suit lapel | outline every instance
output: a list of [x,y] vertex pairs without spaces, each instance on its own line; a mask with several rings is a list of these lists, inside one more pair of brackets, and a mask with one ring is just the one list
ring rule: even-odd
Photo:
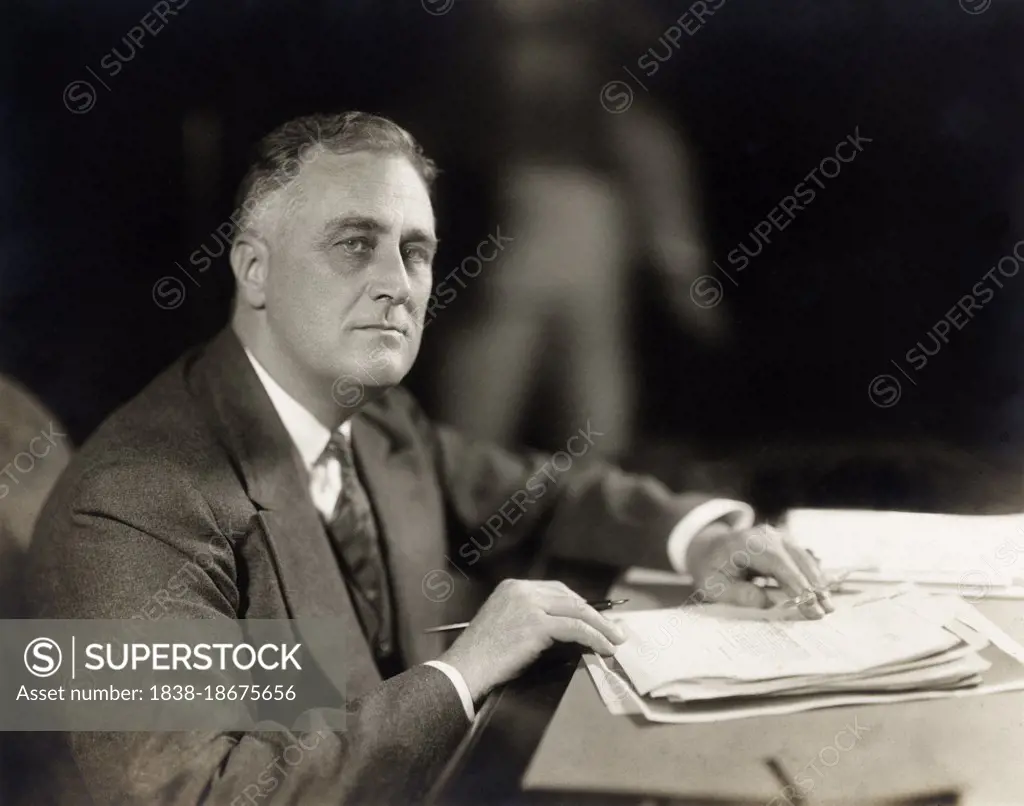
[[446,608],[444,604],[452,590],[445,591],[445,576],[432,581],[430,575],[447,575],[442,535],[437,534],[437,525],[444,522],[438,497],[429,495],[415,447],[391,431],[381,417],[362,412],[353,419],[352,433],[353,447],[359,472],[373,505],[386,550],[391,582],[397,609],[398,637],[407,663],[411,665],[435,658],[444,650],[444,638],[439,634],[424,634],[424,629],[444,623]]
[[[381,680],[322,524],[306,488],[306,472],[298,453],[235,334],[228,328],[212,341],[205,357],[207,386],[228,451],[238,462],[247,494],[256,506],[266,546],[275,565],[289,616],[295,619],[329,618],[338,622],[339,630],[332,637],[333,643],[312,645],[308,647],[325,673],[342,693],[363,693]],[[337,658],[345,658],[345,668],[339,668]]]

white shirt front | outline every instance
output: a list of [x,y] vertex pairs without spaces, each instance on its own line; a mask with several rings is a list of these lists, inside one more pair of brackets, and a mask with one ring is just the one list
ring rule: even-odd
[[[331,436],[330,430],[276,382],[247,349],[246,353],[278,414],[295,445],[310,476],[309,491],[317,510],[326,518],[330,519],[342,487],[340,462],[335,458],[326,459],[323,455]],[[347,421],[338,428],[346,439],[350,439],[351,423]]]

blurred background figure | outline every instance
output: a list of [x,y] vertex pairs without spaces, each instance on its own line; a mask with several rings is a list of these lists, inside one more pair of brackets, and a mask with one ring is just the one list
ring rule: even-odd
[[[42,403],[11,378],[0,374],[0,619],[22,618],[25,614],[21,594],[22,564],[37,517],[47,497],[69,461],[71,447],[60,422]],[[42,806],[51,802],[37,787],[41,777],[32,772],[37,767],[40,756],[35,754],[36,740],[45,734],[3,734],[0,738],[0,803]]]
[[62,425],[44,405],[12,379],[0,374],[0,618],[20,618],[21,611],[18,592],[20,559],[28,547],[36,519],[46,499],[70,459],[70,447]]
[[[919,373],[904,355],[1024,236],[1023,74],[1015,51],[1024,27],[1024,5],[998,2],[979,15],[951,3],[817,3],[812,0],[692,4],[666,0],[358,1],[293,5],[190,3],[111,77],[100,63],[139,21],[142,10],[128,3],[14,1],[6,26],[9,91],[0,91],[0,277],[0,373],[16,378],[56,411],[76,445],[186,348],[210,338],[229,312],[233,286],[221,236],[252,142],[280,120],[314,111],[362,108],[394,118],[415,133],[443,169],[434,203],[442,245],[433,271],[438,285],[492,235],[513,238],[478,274],[446,281],[459,295],[433,318],[409,386],[431,414],[488,436],[559,450],[588,417],[600,433],[594,452],[619,453],[632,441],[625,463],[675,486],[743,497],[769,513],[800,505],[951,509],[972,489],[981,505],[1008,486],[1020,491],[1024,424],[1024,272],[1009,280]],[[689,298],[690,276],[728,269],[728,254],[855,128],[872,141],[731,283],[724,275],[722,304],[703,311]],[[88,110],[60,95],[91,78],[84,66],[109,80]],[[868,386],[885,373],[903,384],[898,403],[879,406]],[[945,455],[941,487],[930,470]],[[170,283],[179,293],[168,300],[155,293]]]
[[[691,334],[712,342],[724,335],[720,310],[697,308],[689,298],[689,287],[707,263],[691,162],[683,141],[660,108],[646,98],[631,97],[625,108],[607,105],[601,89],[615,73],[615,55],[629,35],[603,2],[567,3],[556,0],[509,0],[495,4],[494,37],[487,37],[497,58],[495,127],[501,170],[497,177],[501,234],[511,241],[480,274],[482,304],[473,320],[451,336],[443,362],[439,405],[441,417],[476,436],[507,445],[529,440],[555,449],[587,422],[601,435],[593,445],[593,455],[619,459],[632,447],[638,398],[631,320],[636,300],[636,270],[645,263],[659,271],[660,289]],[[544,434],[523,433],[524,423],[544,421],[549,430]]]

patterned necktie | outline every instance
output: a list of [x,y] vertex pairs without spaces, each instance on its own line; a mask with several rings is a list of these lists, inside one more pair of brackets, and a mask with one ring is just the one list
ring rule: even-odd
[[379,666],[395,653],[393,614],[385,562],[382,554],[376,521],[369,498],[357,474],[351,445],[343,434],[334,432],[323,456],[336,458],[340,464],[342,487],[332,518],[327,522],[327,529],[340,560],[364,633],[373,647]]

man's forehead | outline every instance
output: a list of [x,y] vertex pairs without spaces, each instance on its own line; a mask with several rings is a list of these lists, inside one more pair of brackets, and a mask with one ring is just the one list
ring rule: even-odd
[[396,205],[425,207],[428,212],[431,208],[429,194],[423,180],[409,161],[404,156],[363,152],[339,155],[325,151],[304,168],[297,178],[303,193],[328,199],[344,199],[354,202],[391,207]]

